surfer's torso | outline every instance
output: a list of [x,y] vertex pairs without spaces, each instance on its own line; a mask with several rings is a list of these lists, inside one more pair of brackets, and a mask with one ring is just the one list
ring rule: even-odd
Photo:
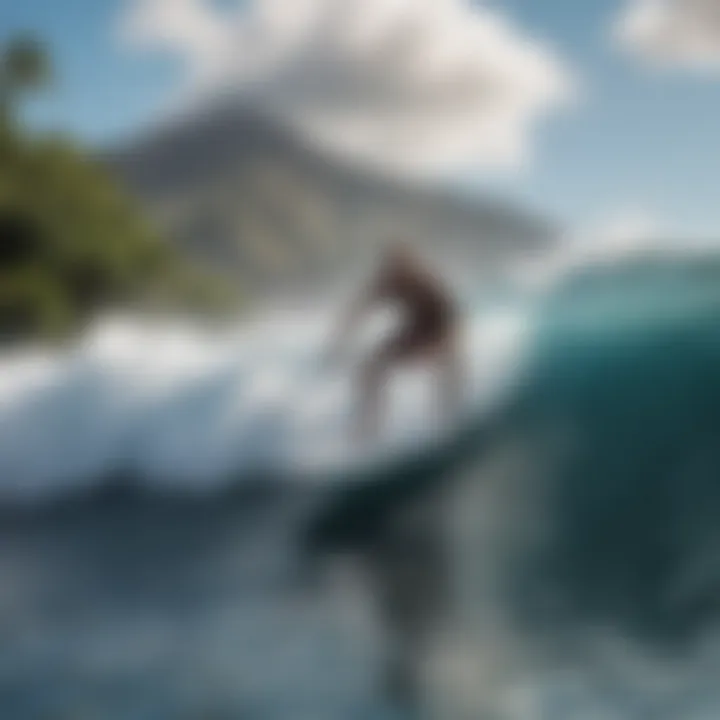
[[452,333],[457,320],[457,310],[454,302],[438,281],[427,273],[415,269],[401,271],[392,269],[382,274],[376,287],[375,296],[378,301],[396,305],[401,311],[403,320],[399,336],[409,342],[420,345],[439,343]]

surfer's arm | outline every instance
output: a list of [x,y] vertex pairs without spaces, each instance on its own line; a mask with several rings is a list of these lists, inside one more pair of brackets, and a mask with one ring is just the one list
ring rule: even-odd
[[372,307],[376,300],[376,294],[371,290],[362,294],[352,302],[342,315],[338,324],[338,331],[336,335],[339,344],[345,344],[350,335],[355,331],[362,320]]
[[345,345],[348,339],[355,331],[366,315],[373,307],[378,302],[386,295],[384,278],[380,278],[373,283],[350,304],[342,315],[337,329],[335,346],[341,346]]

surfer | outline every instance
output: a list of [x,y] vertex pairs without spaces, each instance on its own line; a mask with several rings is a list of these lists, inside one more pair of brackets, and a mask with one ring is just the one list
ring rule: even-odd
[[419,362],[428,363],[438,377],[442,414],[447,420],[456,409],[459,402],[460,369],[459,364],[459,312],[451,292],[408,244],[394,240],[387,248],[376,277],[343,319],[341,330],[341,340],[345,340],[369,310],[379,304],[398,305],[403,316],[400,328],[366,360],[360,373],[359,390],[360,396],[358,433],[363,440],[372,439],[381,424],[381,394],[390,372],[400,366]]

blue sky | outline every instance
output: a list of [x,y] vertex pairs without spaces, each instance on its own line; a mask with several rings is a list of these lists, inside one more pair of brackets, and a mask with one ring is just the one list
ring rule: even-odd
[[92,144],[102,144],[115,141],[151,117],[179,76],[179,68],[165,58],[130,53],[120,44],[117,27],[127,0],[5,0],[0,6],[0,38],[18,32],[29,32],[43,39],[51,51],[57,75],[54,86],[39,100],[31,104],[29,115],[34,124],[67,130]]
[[[495,4],[529,35],[549,41],[580,79],[580,97],[574,108],[551,115],[537,130],[534,137],[532,161],[518,170],[474,176],[475,185],[516,196],[577,226],[588,226],[624,213],[641,211],[657,218],[659,226],[690,235],[714,236],[720,226],[720,140],[720,76],[650,69],[611,45],[609,31],[623,4],[617,0],[496,0]],[[183,77],[181,68],[169,58],[131,52],[118,41],[118,22],[128,0],[5,0],[0,7],[0,36],[28,29],[46,40],[53,53],[58,79],[54,89],[29,109],[33,124],[66,129],[92,145],[110,144],[133,132],[154,116]]]
[[542,35],[551,38],[582,76],[584,98],[577,110],[552,118],[543,131],[536,159],[524,176],[513,178],[513,187],[547,207],[580,224],[599,223],[609,216],[640,210],[655,215],[659,224],[695,235],[720,237],[720,133],[720,77],[655,71],[618,52],[608,42],[609,29],[622,3],[611,0],[554,0],[540,3],[533,0],[505,0],[502,4]]

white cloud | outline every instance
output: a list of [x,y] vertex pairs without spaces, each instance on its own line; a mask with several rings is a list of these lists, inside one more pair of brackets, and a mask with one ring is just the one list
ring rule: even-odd
[[569,228],[560,241],[549,249],[516,264],[511,270],[511,277],[522,286],[532,291],[541,292],[551,291],[565,278],[585,269],[598,268],[608,269],[637,261],[657,258],[673,260],[695,256],[710,252],[717,253],[718,246],[715,237],[695,234],[681,225],[640,206],[629,206],[608,214],[588,226]]
[[481,166],[516,167],[527,159],[536,122],[572,98],[572,82],[569,71],[550,49],[520,32],[500,13],[470,0],[248,0],[234,9],[221,11],[208,0],[134,0],[123,24],[125,40],[142,47],[175,51],[189,64],[191,93],[226,91],[234,93],[244,102],[277,115],[320,145],[366,163],[401,173],[436,175]]
[[625,48],[653,64],[668,67],[673,66],[695,70],[720,72],[720,0],[631,0],[620,17],[615,28],[615,39]]
[[226,34],[221,19],[216,13],[209,11],[203,0],[136,0],[132,6],[131,11],[123,18],[122,31],[123,39],[130,44],[140,47],[151,47],[181,54],[191,65],[194,73],[206,74],[210,69],[213,54],[210,49],[219,47],[226,42]]
[[541,291],[548,291],[555,287],[558,281],[581,268],[611,266],[658,252],[670,252],[681,248],[662,238],[673,236],[667,233],[668,226],[652,213],[639,208],[629,208],[608,216],[592,227],[573,229],[555,246],[549,251],[515,267],[515,279],[526,287]]
[[585,252],[589,259],[615,261],[650,251],[656,247],[666,224],[661,222],[651,213],[644,210],[637,209],[624,211],[610,218],[598,227],[590,231],[583,240]]

